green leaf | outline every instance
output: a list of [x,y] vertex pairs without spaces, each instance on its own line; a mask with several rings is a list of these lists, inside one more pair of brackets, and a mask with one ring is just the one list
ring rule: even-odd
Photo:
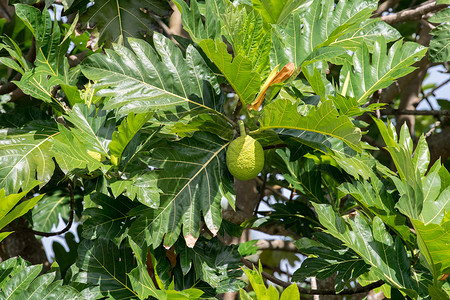
[[111,242],[102,239],[98,239],[93,241],[85,240],[80,243],[78,253],[77,266],[88,273],[89,275],[84,278],[85,283],[99,286],[101,291],[104,296],[110,296],[117,299],[124,299],[138,296],[136,292],[132,290],[127,274],[135,267],[132,254],[129,248],[119,248]]
[[412,72],[415,68],[411,66],[425,55],[427,49],[417,43],[398,41],[391,46],[388,53],[386,39],[381,35],[375,43],[372,57],[369,53],[369,49],[365,43],[353,54],[353,68],[349,64],[345,64],[341,71],[341,87],[349,71],[350,72],[349,95],[356,98],[358,103],[362,104],[375,91],[386,87],[393,83],[395,79],[402,77]]
[[372,50],[375,43],[380,36],[383,36],[387,42],[393,42],[401,38],[402,36],[395,28],[385,22],[378,19],[371,19],[373,18],[362,21],[357,28],[353,28],[347,33],[340,37],[329,45],[337,47],[342,47],[346,49],[351,51],[355,51],[359,48],[365,43]]
[[66,120],[72,123],[76,130],[77,137],[86,145],[90,145],[89,150],[97,151],[103,155],[109,157],[108,146],[111,140],[112,133],[114,129],[114,123],[108,120],[107,111],[98,109],[93,105],[89,106],[84,104],[77,104],[67,113]]
[[291,161],[292,152],[289,149],[285,150],[277,149],[276,152],[283,160],[286,165],[288,172],[282,174],[291,185],[295,188],[298,193],[301,193],[310,197],[311,201],[323,202],[323,192],[321,186],[321,175],[319,170],[315,167],[315,163],[312,159],[302,158],[295,161]]
[[214,41],[207,39],[209,40],[204,40],[199,43],[200,46],[207,56],[212,60],[222,73],[238,95],[241,100],[244,104],[250,104],[258,92],[261,85],[261,78],[259,74],[253,70],[252,62],[246,57],[239,54],[233,58],[227,51],[227,47],[225,43],[219,40]]
[[232,140],[234,135],[232,125],[226,120],[215,114],[200,114],[194,116],[190,119],[186,117],[171,127],[171,132],[182,138],[185,137],[191,137],[195,132],[200,131],[204,131],[215,134],[225,140]]
[[194,47],[189,46],[186,53],[186,59],[182,59],[182,54],[175,44],[159,34],[154,34],[153,40],[155,49],[142,40],[128,39],[133,52],[123,46],[115,45],[115,52],[106,49],[106,55],[96,54],[90,56],[82,63],[82,70],[85,76],[92,80],[98,80],[95,88],[104,88],[96,94],[103,96],[111,96],[104,109],[118,108],[119,114],[138,113],[145,113],[157,110],[157,114],[164,116],[176,122],[186,112],[204,112],[219,113],[215,110],[220,104],[209,101],[217,98],[203,93],[213,91],[204,87],[205,82],[210,82],[216,94],[220,94],[220,88],[213,72],[209,69],[201,56]]
[[140,0],[130,2],[130,1],[98,0],[95,4],[88,8],[86,13],[82,15],[81,20],[87,27],[93,27],[94,25],[99,33],[98,40],[99,45],[104,44],[109,47],[112,42],[120,43],[127,40],[128,37],[142,37],[151,33],[157,28],[155,24],[155,19],[168,14],[171,9],[167,1],[158,0],[154,1]]
[[13,277],[22,270],[27,267],[31,265],[31,264],[20,257],[15,257],[8,259],[0,263],[0,290],[4,290],[5,285],[8,283],[8,279]]
[[[221,0],[215,1],[206,0],[206,7],[204,16],[201,15],[198,2],[195,0],[190,1],[190,8],[185,1],[179,0],[174,0],[175,4],[181,13],[181,16],[183,27],[189,34],[193,41],[198,44],[201,40],[210,39],[216,40],[221,37],[221,31],[220,16],[225,10],[227,2]],[[203,17],[205,21],[203,25]]]
[[[76,242],[74,234],[71,232],[67,232],[64,236],[65,245],[63,247],[63,244],[55,240],[52,244],[52,249],[54,253],[55,260],[59,267],[59,271],[63,279],[71,266],[75,264],[77,257],[77,253],[79,242]],[[81,225],[77,229],[78,236],[81,236]],[[67,252],[65,246],[67,246],[69,250]]]
[[35,37],[36,41],[36,54],[35,67],[31,70],[27,71],[18,82],[15,82],[23,92],[48,103],[56,103],[61,105],[58,100],[54,98],[52,94],[53,86],[60,84],[67,84],[76,83],[69,73],[69,66],[66,55],[69,46],[70,40],[61,41],[61,36],[60,29],[57,22],[53,22],[47,9],[42,12],[36,8],[27,5],[15,4],[17,14],[31,31]]
[[147,270],[144,266],[139,266],[132,270],[128,275],[130,279],[130,282],[132,286],[134,291],[139,295],[139,299],[146,299],[151,296],[157,299],[167,299],[167,295],[166,292],[155,287],[153,282]]
[[450,242],[450,214],[448,211],[441,224],[432,224],[434,223],[425,224],[418,220],[412,220],[417,236],[419,248],[426,262],[427,267],[428,267],[436,280],[439,276],[450,272],[450,260],[449,262],[450,250],[448,246]]
[[129,114],[126,119],[125,118],[119,126],[118,130],[113,133],[111,143],[109,144],[109,148],[111,152],[111,160],[114,165],[119,165],[124,151],[127,146],[139,131],[142,127],[150,118],[153,114]]
[[198,132],[191,138],[185,138],[178,142],[160,145],[151,151],[150,156],[146,164],[158,168],[157,175],[158,188],[162,190],[160,207],[156,210],[150,210],[133,223],[129,233],[139,245],[146,239],[149,245],[158,246],[164,236],[164,245],[170,247],[177,240],[183,224],[183,234],[189,246],[193,247],[199,235],[201,215],[202,213],[206,226],[213,232],[217,232],[221,223],[221,208],[220,203],[222,196],[221,190],[231,179],[226,170],[224,162],[225,156],[225,149],[229,142],[225,142],[214,135]]
[[294,11],[306,1],[304,0],[252,0],[253,6],[254,9],[261,14],[265,22],[272,24],[281,24],[288,16],[290,14]]
[[70,130],[61,125],[59,125],[60,134],[55,138],[54,145],[54,156],[59,166],[64,173],[76,173],[75,170],[79,169],[82,173],[86,173],[85,169],[87,168],[88,172],[92,172],[102,166],[101,162],[93,157],[88,152],[87,145],[81,140],[82,134],[80,130]]
[[370,181],[355,181],[351,183],[345,183],[339,186],[339,190],[354,197],[363,207],[379,218],[394,231],[401,236],[404,241],[410,245],[415,245],[415,239],[408,226],[406,218],[403,215],[399,214],[395,208],[395,202],[392,196],[380,180],[374,174],[370,176]]
[[353,218],[349,218],[349,224],[341,217],[337,215],[329,204],[323,204],[313,203],[319,218],[321,224],[327,228],[327,232],[339,239],[363,258],[365,262],[371,266],[371,270],[376,274],[378,278],[382,279],[394,287],[400,289],[412,297],[415,297],[418,283],[413,279],[409,261],[404,246],[399,238],[393,239],[386,229],[380,218],[375,217],[372,222],[372,226],[365,218],[359,214]]
[[446,23],[440,25],[433,29],[430,33],[433,37],[430,42],[429,50],[430,60],[432,62],[445,62],[450,60],[450,24]]
[[54,136],[58,134],[52,123],[33,122],[23,129],[10,129],[0,131],[0,189],[4,188],[7,194],[15,193],[21,188],[27,190],[35,186],[35,179],[44,184],[48,182],[53,174],[54,168],[54,163],[52,159],[52,150]]
[[160,201],[160,193],[162,192],[157,186],[157,179],[154,173],[144,173],[140,172],[127,180],[110,180],[110,185],[113,195],[116,197],[123,193],[130,199],[136,199],[143,204],[149,207],[154,208],[158,208]]
[[[68,193],[58,190],[51,194],[47,194],[43,197],[38,206],[37,206],[32,210],[33,220],[33,229],[44,232],[51,232],[53,225],[57,227],[59,223],[59,216],[61,216],[63,220],[68,220],[69,216],[69,205],[70,199]],[[78,194],[74,198],[79,198]]]
[[340,115],[333,106],[330,100],[324,102],[316,109],[311,110],[308,115],[304,116],[298,113],[297,108],[298,104],[285,99],[280,99],[270,103],[264,107],[262,116],[260,120],[260,130],[265,130],[279,128],[299,131],[299,138],[301,138],[301,134],[300,130],[304,132],[308,131],[337,138],[343,141],[352,148],[359,152],[361,151],[360,140],[361,134],[359,129],[354,126],[348,117]]
[[448,8],[447,8],[440,11],[439,11],[429,18],[428,21],[434,23],[445,23],[443,22],[449,23],[450,17],[450,9]]
[[34,207],[37,203],[44,195],[43,194],[34,197],[30,199],[23,201],[15,207],[4,217],[0,220],[0,228],[2,228],[13,221],[13,220],[18,218],[22,216]]
[[42,269],[42,265],[34,265],[32,266],[28,266],[24,268],[20,269],[20,271],[14,274],[14,276],[8,279],[2,290],[0,292],[0,298],[7,300],[8,299],[24,299],[19,297],[20,295],[40,273]]
[[44,300],[47,299],[53,299],[56,297],[59,299],[69,300],[72,299],[81,299],[80,295],[76,289],[67,285],[62,285],[62,280],[54,281],[55,277],[55,272],[42,275],[33,280],[33,282],[28,286],[26,290],[19,295],[19,299],[31,299],[35,300],[40,299]]
[[299,290],[296,284],[292,284],[285,289],[281,295],[280,300],[285,300],[300,299],[300,295]]
[[[369,1],[359,0],[350,2],[342,0],[336,5],[332,0],[314,1],[309,6],[305,14],[295,13],[291,14],[287,20],[287,24],[282,26],[276,26],[272,38],[274,44],[271,53],[271,60],[274,65],[284,65],[289,62],[293,62],[297,67],[301,66],[304,60],[315,50],[321,47],[336,44],[337,47],[355,47],[355,43],[360,44],[363,40],[366,32],[371,33],[367,30],[363,30],[358,31],[362,22],[369,18],[372,12],[377,6],[377,1]],[[339,43],[340,38],[344,41]],[[370,28],[371,32],[375,28]],[[373,22],[370,26],[374,26]]]
[[216,238],[208,240],[201,237],[193,249],[188,248],[185,244],[177,243],[175,248],[179,256],[183,275],[186,275],[193,267],[196,280],[202,280],[208,283],[211,287],[215,288],[215,293],[223,293],[235,291],[245,286],[245,283],[240,279],[243,273],[240,269],[242,265],[240,254],[236,245],[227,246],[223,244]]
[[83,230],[82,235],[85,239],[89,239],[91,240],[100,238],[113,241],[117,244],[120,244],[124,237],[126,229],[131,223],[130,218],[127,214],[132,208],[136,207],[136,204],[131,201],[127,198],[122,196],[115,199],[109,197],[103,194],[97,193],[91,196],[91,200],[99,206],[85,209],[83,213],[85,219],[83,223]]
[[244,7],[238,6],[234,6],[231,2],[222,0],[222,11],[225,13],[220,13],[216,16],[221,19],[222,28],[222,32],[227,41],[231,44],[233,48],[234,56],[241,55],[251,60],[254,71],[260,74],[262,79],[268,75],[270,66],[269,55],[271,48],[271,32],[264,23],[262,16],[252,9],[249,13]]
[[[193,0],[189,9],[184,1],[175,1],[182,14],[183,25],[185,29],[190,35],[194,42],[198,44],[211,61],[216,65],[225,77],[244,104],[250,104],[258,92],[261,85],[261,78],[260,74],[254,71],[255,63],[259,61],[260,55],[254,56],[247,56],[253,51],[264,53],[264,50],[258,48],[251,41],[243,42],[244,36],[238,35],[242,32],[236,32],[238,24],[234,23],[228,23],[224,24],[224,32],[232,40],[236,52],[234,58],[227,50],[227,46],[220,38],[220,25],[219,21],[222,17],[221,10],[226,11],[226,3],[221,1],[206,1],[206,21],[204,27],[203,24],[197,2]],[[258,32],[262,34],[260,26],[251,24],[254,28],[240,27],[239,30],[249,30],[253,34]],[[238,14],[240,10],[230,7],[228,13]],[[243,9],[239,15],[247,19],[248,16]],[[260,44],[260,42],[255,39],[255,43]]]
[[319,279],[324,279],[336,274],[335,285],[336,292],[342,291],[347,284],[362,274],[368,271],[369,267],[364,261],[364,260],[357,256],[355,252],[349,249],[345,249],[341,243],[335,239],[327,238],[334,244],[330,245],[325,245],[307,238],[303,238],[296,241],[295,245],[302,253],[311,255],[307,259],[302,262],[301,267],[294,272],[292,279],[293,281],[302,282],[308,277],[315,276]]

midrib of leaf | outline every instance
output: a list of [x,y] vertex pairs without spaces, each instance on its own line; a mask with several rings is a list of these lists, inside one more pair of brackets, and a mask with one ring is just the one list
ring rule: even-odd
[[121,34],[122,32],[122,38],[123,36],[123,29],[122,25],[121,14],[120,10],[121,8],[119,3],[118,0],[116,0],[116,4],[117,10],[119,25]]
[[[90,253],[90,257],[93,257],[97,263],[101,266],[101,268],[107,272],[107,274],[117,282],[118,282],[124,287],[136,296],[138,297],[138,295],[135,291],[131,289],[125,284],[116,277],[115,278],[115,274],[113,274],[106,268],[102,262],[98,260],[96,256],[94,255],[93,254],[90,249],[88,249],[86,250]],[[124,262],[126,266],[126,262],[124,260]],[[123,258],[126,259],[126,257]]]
[[[39,149],[39,146],[48,141],[55,136],[59,134],[59,132],[58,132],[49,136],[33,147],[24,155],[23,155],[20,159],[16,164],[16,165],[20,163],[26,157],[36,149]],[[15,167],[13,166],[11,169],[2,181],[0,181],[0,185],[2,185],[7,178]],[[44,167],[45,165],[45,160],[43,160],[44,162]],[[45,167],[44,168],[45,170]]]

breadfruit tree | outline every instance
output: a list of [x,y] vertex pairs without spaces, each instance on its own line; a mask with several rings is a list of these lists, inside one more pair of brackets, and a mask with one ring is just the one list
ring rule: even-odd
[[[450,248],[449,97],[435,99],[438,92],[449,88],[450,1],[356,0],[204,0],[144,1],[76,0],[66,1],[2,0],[0,26],[0,128],[0,299],[206,299],[312,299],[314,295],[327,299],[362,299],[370,293],[394,299],[449,299]],[[54,241],[48,262],[40,238],[63,235],[68,247]],[[422,84],[431,67],[439,68],[445,81]],[[429,110],[415,110],[419,103],[429,103]],[[54,230],[62,217],[64,230]]]

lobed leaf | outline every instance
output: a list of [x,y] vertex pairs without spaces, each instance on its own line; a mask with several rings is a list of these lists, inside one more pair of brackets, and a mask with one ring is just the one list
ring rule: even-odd
[[159,34],[153,36],[154,48],[144,41],[135,39],[128,39],[133,52],[123,46],[115,45],[115,51],[106,50],[106,55],[100,54],[91,55],[82,63],[82,71],[87,78],[98,81],[95,87],[102,88],[97,95],[112,97],[105,103],[105,109],[112,109],[117,108],[120,114],[137,113],[145,113],[157,110],[157,114],[164,115],[175,122],[186,113],[197,111],[217,113],[218,103],[212,102],[218,98],[203,93],[213,91],[204,88],[205,82],[210,82],[216,94],[220,94],[220,88],[213,72],[209,69],[201,56],[193,46],[188,47],[186,54],[186,59],[182,59],[182,54],[175,44]]
[[217,232],[221,223],[221,202],[223,185],[229,185],[230,178],[224,166],[225,149],[229,143],[224,141],[213,135],[205,133],[197,133],[191,138],[185,138],[180,141],[168,145],[162,144],[151,151],[147,164],[158,169],[157,174],[157,187],[162,190],[160,205],[158,209],[146,212],[131,226],[130,233],[134,241],[140,244],[145,240],[156,248],[164,237],[164,245],[170,247],[177,240],[183,226],[183,234],[189,246],[193,247],[199,236],[201,214],[207,226],[212,232]]
[[363,44],[353,55],[353,68],[349,64],[345,64],[341,71],[341,85],[343,84],[344,78],[350,71],[349,95],[356,98],[358,103],[362,104],[372,93],[379,89],[385,88],[394,82],[395,79],[405,76],[415,69],[412,65],[423,57],[427,50],[422,46],[416,43],[399,41],[393,44],[387,53],[387,44],[386,39],[380,35],[374,45],[373,55],[370,55],[367,45]]

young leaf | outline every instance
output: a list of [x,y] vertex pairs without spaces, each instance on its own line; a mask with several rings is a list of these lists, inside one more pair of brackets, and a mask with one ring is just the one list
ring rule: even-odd
[[265,22],[272,24],[282,24],[285,19],[294,11],[306,1],[304,0],[253,0],[253,9],[260,13],[264,19]]
[[[369,17],[372,12],[377,6],[377,1],[367,1],[363,0],[351,1],[347,1],[341,0],[336,6],[333,0],[327,0],[325,1],[313,1],[303,16],[299,13],[294,13],[290,15],[285,26],[276,26],[272,38],[274,44],[271,53],[271,62],[276,65],[279,64],[284,65],[290,62],[294,63],[296,67],[301,66],[304,60],[315,50],[321,47],[331,45],[341,37],[347,34],[352,34],[358,30],[360,24]],[[341,47],[346,44],[342,44],[335,47]],[[360,39],[361,35],[356,35]]]
[[[383,36],[380,36],[375,43],[372,58],[370,55],[367,45],[363,44],[353,55],[353,67],[346,63],[340,72],[346,76],[349,71],[350,73],[349,95],[356,98],[358,103],[362,104],[376,90],[384,88],[392,84],[394,80],[410,73],[415,69],[412,65],[423,57],[427,50],[418,44],[410,42],[403,43],[403,41],[398,41],[392,45],[388,52],[386,40]],[[341,75],[341,85],[344,79]]]
[[[244,104],[250,104],[253,99],[258,92],[261,84],[261,75],[254,70],[258,68],[254,64],[254,59],[258,60],[259,55],[255,56],[246,56],[253,51],[263,51],[250,42],[245,42],[236,30],[236,23],[230,23],[224,24],[225,30],[225,34],[230,38],[235,41],[236,49],[235,57],[228,53],[226,44],[221,40],[220,27],[221,10],[225,10],[226,3],[221,1],[206,1],[206,21],[204,27],[196,0],[192,0],[190,9],[184,1],[175,1],[182,14],[182,18],[184,27],[189,33],[194,42],[198,44],[206,54],[220,70]],[[240,11],[229,6],[229,10],[235,13]],[[241,12],[242,16],[248,17],[243,9]],[[253,27],[252,34],[259,30]]]
[[150,118],[153,114],[129,114],[126,119],[125,118],[119,126],[117,131],[113,132],[111,144],[110,142],[109,147],[111,153],[111,160],[114,165],[119,165],[121,160],[122,155],[126,147],[141,128]]

